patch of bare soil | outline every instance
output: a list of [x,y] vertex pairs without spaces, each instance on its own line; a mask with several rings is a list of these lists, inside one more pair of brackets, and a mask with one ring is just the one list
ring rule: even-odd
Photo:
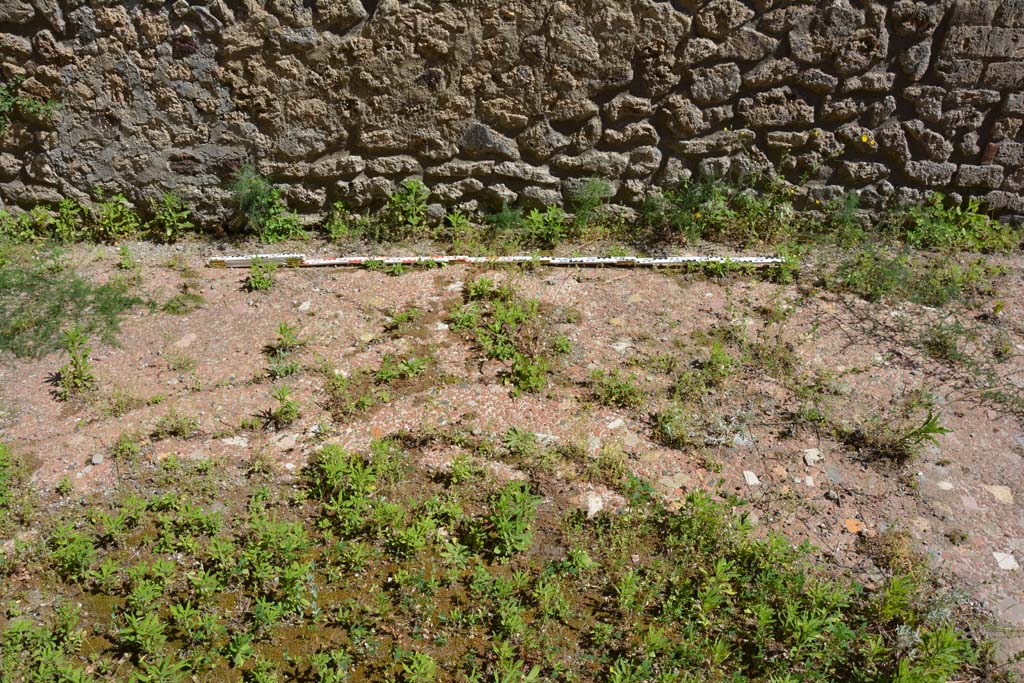
[[[434,439],[421,450],[423,467],[441,468],[461,453],[487,460],[486,449],[468,447],[467,439],[499,439],[512,427],[535,433],[551,457],[543,466],[564,482],[564,493],[586,511],[622,505],[610,475],[623,467],[645,479],[671,502],[698,488],[739,497],[757,525],[818,546],[839,568],[852,571],[868,584],[880,581],[882,557],[899,538],[994,620],[996,638],[1007,652],[1024,649],[1024,488],[1022,407],[1013,401],[1024,369],[1024,262],[1014,257],[996,295],[1001,310],[937,310],[906,304],[870,304],[814,286],[814,273],[804,273],[798,284],[778,285],[745,275],[716,279],[664,270],[486,270],[463,267],[410,271],[399,276],[356,269],[279,270],[268,293],[244,289],[245,270],[205,269],[206,244],[175,248],[134,245],[143,295],[155,303],[135,308],[124,322],[118,346],[95,346],[91,356],[98,387],[90,398],[59,402],[46,380],[67,360],[61,352],[36,360],[6,359],[0,367],[0,407],[6,415],[0,438],[37,463],[31,481],[45,499],[66,478],[79,492],[112,493],[124,486],[112,448],[123,433],[143,444],[141,458],[225,458],[270,468],[282,477],[294,477],[325,440],[361,449],[373,438],[398,432]],[[508,363],[486,359],[470,333],[453,329],[450,318],[468,283],[482,276],[513,286],[519,297],[538,299],[545,334],[566,336],[570,352],[552,360],[546,390],[517,394],[507,380]],[[605,405],[595,398],[593,371],[616,372],[643,390],[639,402]],[[295,365],[279,380],[267,374],[281,323],[294,326],[302,343],[287,355]],[[92,249],[73,254],[79,269],[99,281],[115,275],[116,249]],[[292,424],[272,426],[273,388],[288,385],[301,413]],[[185,286],[204,300],[198,309],[174,316],[160,306]],[[427,358],[422,370],[389,380],[378,374],[383,363]],[[947,431],[910,444],[900,442],[931,413]],[[664,418],[676,414],[682,439],[665,439]],[[503,478],[521,476],[514,464],[487,462]],[[396,315],[416,308],[416,313],[395,325]]]

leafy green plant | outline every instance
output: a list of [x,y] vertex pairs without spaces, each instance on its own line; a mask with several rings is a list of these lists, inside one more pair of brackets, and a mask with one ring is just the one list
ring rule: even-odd
[[532,540],[531,526],[541,499],[533,495],[524,482],[514,481],[502,488],[492,501],[492,511],[489,517],[490,528],[493,540],[493,553],[499,557],[507,557],[528,549]]
[[139,230],[142,224],[141,220],[125,196],[118,192],[107,198],[102,189],[97,189],[95,195],[97,203],[95,219],[90,226],[90,238],[98,242],[115,243],[120,240],[134,236]]
[[88,337],[81,328],[76,326],[64,332],[63,345],[70,358],[68,363],[63,366],[58,373],[57,388],[56,393],[59,400],[68,401],[94,388],[96,383],[89,358],[91,348],[88,344]]
[[10,450],[6,443],[0,442],[0,510],[7,511],[13,499],[13,495],[11,491],[11,487],[14,482],[14,476],[16,471],[14,455]]
[[525,245],[546,248],[550,248],[565,239],[569,233],[566,214],[560,207],[550,206],[543,212],[538,209],[533,209],[522,219],[522,240]]
[[272,390],[271,395],[278,403],[266,413],[266,422],[278,429],[285,427],[293,423],[300,417],[301,413],[298,402],[292,396],[292,389],[284,384]]
[[58,104],[55,100],[43,101],[30,95],[26,95],[19,92],[26,78],[23,74],[12,78],[0,86],[0,136],[5,132],[9,124],[12,112],[19,111],[34,117],[50,118],[57,110]]
[[574,212],[574,222],[578,229],[584,228],[592,224],[598,218],[598,208],[615,194],[610,182],[602,178],[590,178],[584,184],[571,198],[571,207]]
[[909,206],[903,225],[899,226],[903,239],[917,248],[958,251],[1004,252],[1013,250],[1020,242],[1019,232],[980,212],[980,201],[974,197],[969,198],[966,207],[954,204],[947,206],[944,195],[934,192],[929,203]]
[[158,199],[150,199],[150,211],[153,217],[146,223],[145,232],[147,237],[155,241],[167,243],[173,243],[182,237],[184,233],[192,229],[195,225],[189,220],[192,211],[180,197],[172,193],[165,193]]
[[382,359],[380,366],[373,376],[378,384],[387,384],[399,379],[407,379],[417,377],[425,371],[430,362],[430,357],[408,357],[400,360],[389,354],[385,354]]
[[302,228],[296,214],[289,212],[277,188],[257,172],[254,166],[247,164],[240,168],[233,179],[232,188],[238,214],[236,222],[241,223],[243,227],[255,233],[262,243],[275,243],[293,239],[305,239],[308,235]]
[[859,449],[868,457],[890,460],[898,464],[904,464],[911,461],[918,456],[922,446],[927,443],[937,444],[937,436],[951,432],[940,424],[941,416],[929,407],[926,415],[920,424],[911,424],[909,420],[873,416],[854,429],[843,430],[840,435],[851,445]]
[[158,419],[154,425],[151,434],[151,438],[157,440],[172,437],[183,439],[189,439],[197,433],[199,425],[199,421],[197,417],[178,413],[175,408],[171,407],[167,414]]
[[529,393],[536,393],[542,391],[547,385],[547,376],[550,371],[550,362],[543,356],[530,356],[520,353],[515,353],[512,358],[512,364],[507,376],[514,389],[514,394]]
[[85,209],[75,200],[66,198],[59,202],[56,213],[51,222],[52,235],[60,242],[67,243],[78,241],[84,237],[86,229],[85,220],[88,215]]
[[633,376],[622,375],[617,369],[609,373],[602,370],[595,370],[590,374],[591,391],[595,399],[603,405],[625,408],[638,408],[644,403],[644,391]]
[[403,182],[397,191],[389,196],[384,212],[384,216],[387,226],[378,238],[390,240],[406,238],[419,235],[426,223],[427,200],[429,196],[429,191],[420,180],[412,179]]
[[656,413],[654,417],[654,429],[656,438],[665,445],[674,448],[682,449],[692,444],[695,438],[695,420],[693,415],[683,404],[673,403],[663,410]]
[[256,291],[269,291],[273,286],[273,276],[277,269],[277,264],[263,259],[257,258],[253,260],[250,266],[248,275],[245,281],[245,289],[251,292]]
[[433,658],[428,654],[419,652],[413,652],[402,661],[402,668],[403,680],[409,683],[432,683],[435,679],[437,671],[437,665]]

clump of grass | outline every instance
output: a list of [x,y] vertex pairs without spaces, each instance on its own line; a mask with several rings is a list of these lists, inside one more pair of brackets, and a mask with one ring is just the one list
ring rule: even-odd
[[681,403],[674,402],[654,415],[654,430],[655,436],[659,442],[672,448],[682,449],[695,443],[695,436],[697,420],[691,410]]
[[964,360],[965,356],[960,343],[968,334],[963,325],[957,322],[937,322],[925,328],[917,341],[917,345],[932,358],[951,362],[958,362]]
[[14,500],[14,493],[13,489],[18,473],[18,462],[9,446],[0,441],[0,530],[6,531],[6,521]]
[[875,416],[867,420],[860,426],[851,430],[843,430],[842,435],[849,444],[857,448],[865,455],[873,459],[888,460],[901,466],[917,458],[925,444],[938,444],[937,436],[951,432],[940,424],[941,415],[930,409],[920,423],[912,422],[907,418]]
[[329,372],[324,383],[324,389],[327,397],[325,402],[325,406],[335,420],[347,420],[376,406],[390,401],[391,397],[389,393],[376,387],[373,382],[366,379],[364,373],[357,376],[347,376],[334,372]]
[[151,432],[151,439],[158,440],[173,437],[184,439],[189,439],[198,432],[199,422],[198,417],[178,413],[176,409],[171,407],[167,414],[158,419]]
[[525,483],[514,481],[506,485],[492,500],[492,511],[489,517],[490,531],[493,541],[493,553],[499,557],[507,557],[528,549],[532,540],[531,526],[541,499],[533,495]]
[[264,243],[276,243],[292,239],[304,239],[308,234],[302,229],[297,215],[289,211],[278,190],[264,177],[260,175],[252,165],[246,164],[239,169],[234,178],[232,186],[237,211],[236,224],[256,234],[259,240]]
[[935,258],[916,256],[907,253],[891,254],[872,246],[862,248],[843,258],[836,269],[825,277],[826,286],[843,291],[848,291],[872,303],[886,298],[903,299],[930,306],[945,306],[953,302],[987,296],[993,294],[995,280],[1007,272],[1003,266],[990,264],[980,258],[961,263],[949,257]]
[[[73,679],[87,668],[93,676],[112,660],[91,656],[75,645],[97,631],[107,634],[124,678],[173,680],[241,667],[246,681],[268,672],[323,681],[346,680],[368,670],[390,680],[439,680],[451,672],[466,673],[468,680],[520,681],[567,680],[666,680],[665,672],[685,672],[694,680],[810,680],[919,681],[974,680],[988,664],[982,646],[958,626],[961,611],[953,612],[899,539],[873,555],[885,574],[866,587],[828,570],[811,547],[753,528],[732,497],[716,502],[707,492],[695,491],[669,511],[645,484],[628,476],[619,485],[629,504],[618,514],[587,515],[560,501],[560,484],[545,479],[492,486],[478,476],[435,479],[408,463],[410,456],[395,440],[378,440],[363,454],[329,443],[313,458],[301,481],[247,480],[206,489],[195,484],[201,471],[178,462],[162,468],[163,492],[78,511],[73,523],[50,522],[39,527],[46,544],[22,556],[24,576],[48,578],[48,590],[68,603],[85,592],[111,606],[109,611],[57,609],[35,616],[20,608],[39,582],[7,582],[8,617],[0,631],[0,664],[13,680]],[[263,644],[283,627],[290,636],[271,649]],[[426,447],[430,441],[408,434],[405,443]],[[318,636],[331,646],[302,648]],[[226,508],[222,516],[209,508],[213,501]],[[608,453],[612,468],[620,454]],[[593,475],[615,477],[613,469]]]
[[10,352],[20,357],[34,357],[43,355],[61,346],[62,331],[69,323],[78,327],[86,334],[97,335],[106,343],[112,343],[119,329],[122,314],[140,301],[132,294],[130,285],[122,280],[98,285],[78,275],[64,259],[62,252],[48,246],[35,250],[28,246],[0,247],[0,351]]
[[738,370],[739,365],[738,360],[731,355],[720,341],[714,339],[709,346],[707,358],[693,363],[690,369],[683,371],[676,379],[673,388],[673,395],[679,399],[690,399],[702,396],[711,390],[722,388],[726,383]]
[[411,307],[403,310],[390,313],[390,320],[385,324],[384,331],[391,333],[396,333],[405,329],[421,318],[422,312],[418,307]]
[[624,408],[638,408],[644,403],[645,393],[634,376],[624,375],[617,370],[606,372],[602,370],[594,370],[590,376],[591,392],[595,400],[603,405]]
[[188,282],[181,284],[180,291],[169,299],[161,306],[161,310],[172,315],[184,315],[200,309],[205,305],[205,297],[192,290],[192,286]]

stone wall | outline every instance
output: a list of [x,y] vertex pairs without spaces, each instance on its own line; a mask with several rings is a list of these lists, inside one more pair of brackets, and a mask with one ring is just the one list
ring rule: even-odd
[[23,207],[68,196],[87,201],[95,186],[121,190],[136,203],[172,189],[196,207],[201,222],[214,225],[230,212],[228,179],[241,162],[250,161],[282,187],[290,206],[313,217],[339,198],[351,207],[371,206],[407,177],[422,177],[437,203],[475,208],[517,202],[525,206],[558,203],[593,175],[612,181],[618,203],[635,204],[655,185],[673,186],[692,174],[740,174],[774,165],[794,184],[798,201],[815,203],[857,188],[866,206],[913,201],[936,189],[956,196],[978,195],[1002,215],[1024,214],[1024,0],[968,0],[876,2],[773,0],[580,0],[456,0],[452,2],[377,0],[138,0],[122,3],[74,0],[0,0],[0,58],[3,80],[25,75],[23,93],[62,104],[52,121],[18,114],[0,138],[0,202]]

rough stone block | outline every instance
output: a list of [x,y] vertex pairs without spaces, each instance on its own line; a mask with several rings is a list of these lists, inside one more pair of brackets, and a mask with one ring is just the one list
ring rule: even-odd
[[949,162],[925,161],[910,161],[905,164],[905,173],[910,179],[923,185],[935,187],[948,185],[954,173],[957,169],[957,165]]
[[629,156],[629,164],[626,170],[626,175],[632,177],[644,177],[649,176],[657,171],[661,165],[662,157],[662,153],[656,146],[646,146],[635,149]]
[[885,164],[874,162],[856,162],[844,161],[839,164],[838,170],[838,174],[840,178],[854,184],[865,184],[877,181],[889,175],[889,169]]
[[701,138],[673,141],[669,143],[672,149],[682,155],[702,155],[711,154],[734,153],[747,148],[754,142],[756,135],[753,130],[745,129],[733,131],[725,131]]
[[604,112],[605,120],[610,124],[615,124],[627,120],[633,120],[645,118],[653,113],[653,105],[649,99],[638,97],[622,92],[604,105]]
[[739,91],[741,83],[741,73],[739,67],[734,63],[726,63],[707,68],[698,68],[693,71],[692,76],[691,95],[698,104],[715,104],[727,101]]
[[562,171],[605,178],[617,178],[622,175],[629,161],[626,155],[614,152],[603,152],[595,150],[589,150],[577,155],[557,155],[551,159],[551,166]]
[[0,154],[0,180],[11,180],[17,177],[22,167],[22,162],[19,158],[12,154],[4,152]]
[[931,42],[927,40],[911,46],[902,52],[897,59],[897,62],[904,74],[912,81],[917,81],[922,79],[927,72],[930,63],[931,53]]
[[691,137],[707,129],[708,125],[705,120],[703,111],[690,100],[680,95],[673,95],[666,100],[662,112],[667,126],[672,133],[680,137]]
[[867,105],[862,101],[851,98],[835,99],[828,97],[821,107],[821,117],[823,121],[840,123],[854,121],[864,113]]
[[1001,164],[1012,167],[1016,167],[1024,165],[1024,143],[1005,141],[998,144],[998,148],[993,159],[997,164]]
[[995,62],[988,64],[980,83],[985,87],[1003,90],[1010,90],[1019,88],[1024,82],[1024,61],[1015,61],[1011,62]]
[[519,193],[519,202],[525,208],[544,208],[548,206],[561,206],[563,201],[562,194],[560,191],[553,189],[528,186]]
[[519,161],[515,162],[505,161],[494,165],[492,172],[494,176],[513,179],[532,184],[547,186],[557,185],[559,181],[556,177],[552,176],[547,167],[538,167]]
[[0,23],[15,24],[24,24],[31,20],[35,14],[35,9],[30,3],[23,0],[0,0]]
[[771,131],[766,134],[766,144],[769,149],[789,149],[802,146],[807,143],[809,133],[805,132]]
[[895,73],[887,71],[872,71],[846,79],[841,87],[841,92],[846,93],[858,92],[873,93],[887,93],[891,91],[895,81]]
[[695,25],[701,33],[712,38],[723,39],[734,30],[753,18],[755,14],[751,9],[736,0],[712,0],[699,11],[695,19]]
[[372,173],[378,175],[407,175],[421,172],[421,168],[419,162],[413,157],[406,155],[395,155],[397,156],[381,157],[370,160],[366,164],[366,169]]
[[995,27],[986,25],[970,26],[951,26],[942,49],[942,55],[954,58],[960,57],[990,59],[1011,60],[1024,58],[1024,29]]
[[742,98],[737,105],[737,111],[740,117],[751,127],[785,126],[800,125],[812,125],[814,118],[814,108],[803,99],[794,96],[789,88],[783,87],[760,93],[752,98]]
[[471,158],[496,157],[501,159],[514,160],[519,159],[519,151],[515,141],[499,133],[485,124],[478,121],[468,124],[459,142],[460,150],[467,156]]
[[997,188],[1002,184],[1004,176],[1004,169],[997,165],[975,165],[961,164],[956,176],[956,184],[964,187],[993,189]]
[[799,73],[792,79],[795,84],[805,89],[819,94],[823,94],[831,92],[835,89],[839,81],[838,78],[821,70],[816,68],[812,68]]
[[726,39],[719,49],[717,56],[722,59],[744,62],[758,61],[774,53],[780,42],[776,39],[749,28],[743,28]]
[[999,211],[1006,211],[1017,214],[1024,212],[1024,199],[1021,195],[1000,190],[996,190],[988,193],[984,198],[989,208]]
[[986,66],[982,60],[955,59],[943,58],[936,65],[936,74],[940,83],[945,87],[951,88],[962,87],[972,87],[978,83]]
[[660,137],[654,126],[646,122],[631,123],[620,130],[605,130],[603,137],[604,144],[613,147],[634,147],[659,144]]
[[946,161],[951,155],[953,151],[953,145],[940,134],[927,128],[924,122],[916,119],[904,122],[904,127],[910,137],[918,143],[930,159],[936,161]]
[[901,0],[893,5],[890,15],[896,34],[900,36],[918,38],[928,36],[936,29],[943,15],[943,7],[939,5],[932,5],[921,2],[914,2],[906,0]]
[[743,73],[743,86],[747,88],[760,88],[777,85],[785,82],[792,76],[798,73],[799,68],[793,61],[787,58],[779,59],[766,59]]
[[520,149],[535,159],[541,161],[546,161],[555,153],[561,150],[569,145],[569,138],[551,127],[550,123],[545,120],[533,125],[521,134],[517,139]]
[[840,47],[834,56],[833,63],[841,75],[848,76],[863,72],[882,60],[885,56],[886,48],[886,42],[878,32],[872,29],[861,29],[854,32]]

